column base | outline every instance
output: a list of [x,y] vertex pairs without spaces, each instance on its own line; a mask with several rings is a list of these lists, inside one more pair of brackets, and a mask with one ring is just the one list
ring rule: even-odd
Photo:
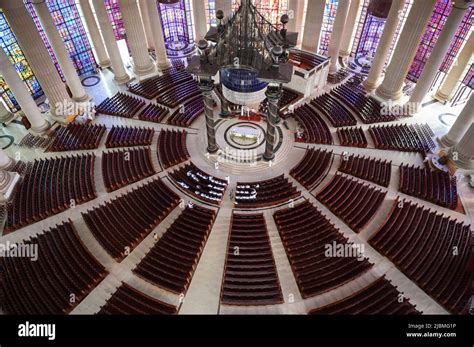
[[339,54],[340,58],[347,59],[345,58],[349,58],[350,54],[350,52],[346,51],[340,51]]
[[109,60],[105,60],[107,61],[99,62],[98,65],[99,65],[101,69],[105,69],[111,67],[111,61]]
[[210,154],[214,154],[218,152],[219,148],[217,145],[209,145],[207,148],[207,152]]
[[8,162],[1,166],[0,165],[0,170],[9,171],[15,166],[16,162],[16,161],[9,157],[8,158]]
[[150,63],[148,66],[139,68],[135,65],[133,61],[131,63],[133,71],[139,81],[153,77],[157,75],[158,73],[155,65],[150,59]]
[[433,93],[433,98],[434,98],[440,102],[446,104],[449,100],[450,102],[450,96],[448,95],[446,95],[438,90],[434,95]]
[[40,135],[46,132],[46,131],[50,129],[51,125],[49,121],[45,120],[45,123],[42,125],[38,127],[35,127],[31,126],[30,130],[35,134]]
[[15,115],[13,113],[9,112],[0,117],[0,123],[3,123],[8,124],[15,119]]
[[19,183],[21,176],[17,173],[2,171],[0,171],[0,203],[5,203],[11,201],[13,197],[16,185]]
[[172,67],[172,65],[169,59],[166,59],[166,62],[156,62],[156,66],[157,70],[161,71],[166,70]]
[[443,147],[445,148],[449,148],[453,147],[456,143],[455,141],[451,140],[448,136],[448,134],[445,135],[440,138],[437,138],[438,143]]
[[401,105],[403,93],[400,92],[400,94],[394,95],[380,90],[380,87],[375,90],[374,97],[377,101],[384,103],[390,102],[394,105]]
[[114,81],[117,83],[115,84],[122,85],[128,83],[132,78],[127,74],[123,75],[125,76],[114,76]]
[[365,91],[369,93],[373,92],[375,90],[380,86],[380,81],[381,81],[380,79],[374,83],[370,82],[366,82],[368,81],[366,79],[362,84],[364,88]]
[[74,97],[71,99],[77,103],[83,103],[91,100],[93,98],[87,94],[83,95],[85,96],[78,97]]
[[389,91],[384,88],[382,83],[382,85],[377,88],[375,94],[375,96],[379,97],[380,99],[384,101],[388,101],[390,100],[394,103],[399,103],[403,95],[402,91],[401,90],[396,92]]
[[66,125],[68,123],[65,116],[58,115],[51,113],[50,114],[50,119],[55,122]]
[[274,153],[270,154],[264,153],[262,157],[264,160],[268,162],[273,160],[275,158],[275,154]]
[[[455,147],[452,147],[449,152],[449,156],[451,160],[452,160],[459,169],[474,170],[474,157],[470,157],[470,158],[466,156],[461,153],[459,153]],[[457,160],[453,159],[453,153],[457,151]]]

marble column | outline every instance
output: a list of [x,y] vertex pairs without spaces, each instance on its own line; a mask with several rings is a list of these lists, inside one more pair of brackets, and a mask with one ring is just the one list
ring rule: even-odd
[[142,21],[145,32],[147,43],[147,47],[150,49],[155,49],[155,45],[153,37],[152,29],[150,19],[148,8],[147,4],[151,2],[152,4],[156,5],[155,1],[143,0],[139,0],[139,7]]
[[451,147],[458,143],[465,133],[468,127],[468,125],[474,122],[474,94],[471,94],[469,100],[459,115],[449,131],[446,135],[439,139],[440,144],[445,147]]
[[268,86],[266,91],[266,95],[268,102],[267,122],[266,143],[265,151],[263,155],[263,159],[267,161],[273,160],[275,156],[274,151],[275,143],[276,125],[279,118],[279,102],[281,98],[282,93],[281,86]]
[[15,161],[7,155],[5,151],[4,150],[0,148],[0,170],[4,170],[8,171],[12,169],[15,164]]
[[147,7],[147,11],[150,21],[154,44],[155,46],[156,61],[156,65],[159,70],[163,70],[167,69],[171,67],[171,63],[167,56],[161,20],[156,3],[153,1],[146,1]]
[[380,99],[397,101],[401,99],[403,85],[420,43],[437,0],[425,0],[421,1],[414,1],[411,9],[397,44],[390,63],[387,67],[385,77],[382,83],[376,90],[376,94]]
[[438,101],[445,102],[450,101],[456,86],[460,79],[462,78],[463,74],[471,60],[473,56],[474,48],[474,34],[471,32],[467,41],[466,42],[459,55],[454,62],[453,65],[444,80],[440,87],[434,96]]
[[33,20],[22,1],[14,0],[5,0],[1,2],[3,10],[29,64],[40,84],[49,102],[51,115],[55,117],[63,118],[64,115],[59,112],[60,108],[56,106],[71,104],[71,99],[68,93],[65,85],[57,71],[56,67],[52,61],[49,53],[44,44]]
[[207,33],[207,27],[206,10],[205,1],[201,0],[193,0],[193,10],[194,26],[194,30],[196,34],[195,38],[197,42],[198,41],[204,39]]
[[337,9],[335,20],[333,26],[330,42],[329,41],[328,53],[330,60],[329,72],[331,75],[337,73],[339,69],[339,55],[342,39],[345,29],[345,25],[351,2],[351,0],[340,0]]
[[214,115],[213,106],[214,108],[214,102],[212,97],[212,93],[214,88],[214,81],[210,78],[201,78],[199,83],[199,87],[203,95],[205,107],[206,126],[207,132],[207,137],[208,143],[207,152],[211,154],[215,153],[219,150],[216,140],[216,135]]
[[471,123],[466,131],[464,135],[460,140],[459,143],[452,148],[449,153],[451,158],[460,169],[467,169],[469,170],[474,169],[474,123]]
[[51,16],[45,0],[32,0],[32,3],[50,44],[55,54],[64,76],[71,92],[73,100],[77,102],[85,102],[91,99],[90,97],[86,92],[76,71],[68,52]]
[[134,73],[139,77],[143,77],[154,74],[156,72],[156,68],[149,54],[146,41],[142,39],[145,37],[145,32],[140,17],[138,6],[136,0],[120,0],[120,7],[124,22],[124,23],[133,60],[133,65]]
[[5,105],[3,101],[4,100],[0,100],[0,123],[7,123],[14,119],[14,115]]
[[216,11],[217,10],[221,10],[223,11],[225,16],[231,16],[232,14],[232,0],[215,0]]
[[396,33],[400,18],[400,13],[403,9],[405,4],[405,0],[393,0],[391,6],[377,49],[368,75],[366,79],[363,83],[363,85],[368,92],[375,90],[379,85],[381,76],[389,55],[392,42],[395,38]]
[[24,83],[19,76],[16,70],[8,58],[3,49],[0,49],[0,73],[3,77],[11,90],[21,108],[31,125],[31,131],[35,133],[42,133],[48,130],[50,126],[49,122],[44,118]]
[[306,18],[304,26],[304,32],[302,44],[302,49],[309,51],[313,53],[317,53],[318,48],[319,44],[323,21],[324,16],[324,12],[326,1],[324,0],[312,0],[308,2],[307,7]]
[[[231,112],[229,108],[229,103],[228,101],[223,94],[223,92],[219,93],[221,105],[221,111],[219,115],[224,118],[229,117],[231,114]],[[222,70],[220,70],[219,75],[219,81],[221,84],[221,92],[222,90]]]
[[413,92],[409,100],[413,114],[421,110],[421,103],[428,92],[436,76],[460,24],[469,5],[469,3],[464,0],[456,0],[437,41],[427,61],[417,82]]
[[111,64],[110,60],[97,24],[93,14],[89,0],[78,0],[84,16],[85,23],[88,29],[96,55],[96,60],[102,68],[108,68]]
[[125,68],[116,40],[111,23],[109,21],[105,5],[103,0],[93,0],[93,4],[101,31],[104,38],[105,45],[109,54],[113,71],[115,81],[119,84],[123,84],[127,83],[131,79]]
[[352,0],[350,6],[346,21],[344,30],[341,42],[340,51],[339,55],[345,58],[349,57],[352,50],[353,39],[354,37],[354,32],[357,27],[357,20],[359,17],[361,8],[360,5],[361,0]]

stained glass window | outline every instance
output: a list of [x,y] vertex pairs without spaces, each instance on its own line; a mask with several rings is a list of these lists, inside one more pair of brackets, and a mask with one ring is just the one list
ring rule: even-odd
[[12,92],[8,86],[3,78],[4,77],[0,77],[0,93],[2,97],[2,98],[5,102],[6,106],[10,109],[10,111],[14,113],[20,110],[20,108]]
[[116,40],[128,39],[127,38],[124,23],[120,9],[119,4],[119,0],[105,0],[105,5],[109,19],[110,24],[111,23]]
[[474,62],[467,68],[467,72],[460,82],[454,95],[452,99],[452,107],[466,103],[470,97],[473,92],[474,86]]
[[160,13],[162,22],[165,43],[167,47],[168,54],[175,55],[186,50],[194,40],[192,26],[192,15],[191,6],[189,0],[180,0],[179,2],[171,4],[158,3]]
[[31,15],[32,15],[33,20],[43,41],[57,70],[60,75],[62,80],[65,81],[63,74],[56,57],[52,48],[49,42],[38,18],[32,4],[31,5],[31,0],[26,0],[25,3],[26,7]]
[[474,8],[470,7],[466,12],[463,18],[462,22],[458,28],[454,38],[448,50],[445,58],[440,68],[441,72],[447,73],[449,69],[453,63],[461,48],[465,39],[466,39],[470,31],[474,21]]
[[[369,52],[375,52],[376,50],[385,26],[386,19],[383,19],[383,24],[379,17],[374,19],[374,17],[368,13],[368,8],[372,0],[364,0],[361,11],[361,14],[353,44],[352,50],[352,54],[358,57],[365,55]],[[411,8],[413,0],[406,0],[404,6],[402,13],[402,17],[399,20],[393,42],[392,42],[387,61],[389,61],[394,48],[398,40],[401,31],[405,23],[408,14]]]
[[[216,7],[215,0],[208,0],[206,3],[206,13],[208,26],[217,26],[216,13]],[[230,14],[225,14],[228,15]]]
[[386,19],[377,17],[369,14],[367,17],[357,51],[357,55],[367,56],[370,57],[374,57],[376,49],[385,26]]
[[356,54],[365,24],[367,16],[368,9],[369,3],[373,0],[364,0],[361,6],[362,6],[359,19],[357,26],[356,31],[353,42],[352,50],[352,54],[355,55]]
[[431,16],[424,34],[415,56],[414,60],[407,75],[407,79],[412,82],[416,82],[420,76],[424,66],[428,59],[433,49],[446,22],[446,20],[452,8],[452,4],[450,0],[438,0],[435,6],[435,8]]
[[326,2],[320,39],[319,46],[319,51],[318,49],[319,54],[326,55],[327,57],[329,44],[333,27],[334,21],[336,16],[339,0],[326,0]]
[[186,15],[186,21],[188,28],[189,41],[190,43],[194,42],[194,38],[193,27],[194,23],[193,16],[191,1],[193,0],[184,0],[184,7]]
[[462,83],[471,89],[474,89],[474,63],[473,63],[468,71],[462,81]]
[[[3,11],[0,10],[0,45],[14,66],[20,77],[24,82],[33,98],[37,99],[44,94],[40,86],[19,45],[15,36],[4,15]],[[0,78],[0,93],[6,104],[13,113],[19,110],[19,106],[11,91],[3,78]]]
[[[254,0],[255,6],[260,13],[271,23],[276,26],[280,26],[280,19],[281,15],[288,13],[288,0]],[[235,12],[240,5],[240,0],[233,0],[233,8]]]
[[[95,60],[87,35],[81,20],[79,12],[76,5],[75,0],[47,0],[48,7],[58,31],[64,42],[70,57],[79,75],[94,72],[97,66]],[[53,61],[57,61],[52,50],[42,27],[37,17],[37,15],[32,5],[30,4],[31,0],[26,0],[30,12],[44,41],[50,52]]]

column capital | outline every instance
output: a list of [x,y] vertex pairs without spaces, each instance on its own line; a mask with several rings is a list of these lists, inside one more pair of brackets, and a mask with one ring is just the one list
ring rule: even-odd
[[265,93],[269,101],[272,100],[278,100],[281,98],[282,90],[282,86],[280,85],[276,86],[268,86]]
[[207,93],[211,94],[214,89],[214,82],[212,78],[200,78],[198,85],[200,89],[203,93]]

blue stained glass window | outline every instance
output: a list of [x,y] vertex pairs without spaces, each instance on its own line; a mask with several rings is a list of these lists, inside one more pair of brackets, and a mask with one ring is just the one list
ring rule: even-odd
[[[217,26],[216,11],[216,7],[215,0],[209,0],[206,5],[206,13],[208,26]],[[228,15],[230,14],[225,14]]]
[[331,36],[333,26],[337,11],[339,0],[326,0],[326,2],[320,39],[318,53],[327,56],[329,44]]
[[366,20],[362,34],[361,40],[360,40],[356,54],[371,57],[375,56],[375,52],[384,28],[386,22],[386,18],[379,18],[372,15],[367,15]]
[[[365,52],[371,51],[375,52],[376,50],[385,26],[386,20],[384,17],[383,22],[383,26],[381,21],[376,19],[374,23],[373,16],[368,13],[369,4],[374,0],[365,0],[362,6],[360,18],[357,27],[352,48],[352,54],[357,57],[359,57]],[[389,60],[404,24],[413,0],[405,0],[404,8],[401,17],[399,20],[394,38],[391,44],[390,50],[387,61],[388,63]],[[370,42],[366,42],[367,39]]]
[[190,0],[180,0],[179,2],[168,4],[158,3],[158,7],[161,17],[165,43],[167,48],[168,55],[176,55],[182,52],[186,53],[187,49],[191,48],[194,41],[192,26],[193,25],[192,18],[192,14]]
[[[5,17],[3,11],[0,10],[0,45],[14,66],[20,77],[24,81],[27,88],[34,99],[41,97],[44,94],[39,83],[27,61],[8,22]],[[6,104],[11,111],[14,112],[18,111],[20,108],[13,94],[3,78],[0,78],[0,93]]]
[[[59,33],[63,40],[72,61],[79,75],[90,73],[95,71],[97,66],[90,43],[83,25],[76,5],[75,0],[47,0],[47,5]],[[61,75],[62,73],[54,53],[41,25],[33,6],[30,0],[25,0],[28,9],[34,20],[42,38],[50,54],[52,59]]]

